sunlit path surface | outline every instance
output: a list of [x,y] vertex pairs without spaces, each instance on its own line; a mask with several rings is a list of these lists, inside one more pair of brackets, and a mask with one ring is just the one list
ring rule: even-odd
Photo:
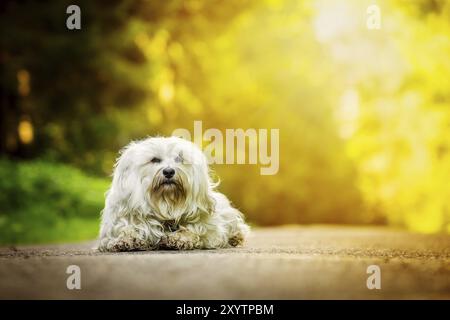
[[[173,299],[260,299],[281,298],[290,299],[343,298],[386,299],[405,298],[450,298],[450,235],[418,235],[390,229],[369,227],[316,226],[312,227],[289,227],[256,229],[245,247],[236,249],[182,252],[164,251],[105,254],[94,251],[95,242],[83,244],[0,248],[0,299],[28,298],[58,298],[69,299],[76,298]],[[68,275],[65,271],[69,265],[78,265],[81,270],[81,290],[68,290],[66,286]],[[378,265],[381,271],[381,289],[368,290],[367,285],[367,268],[371,265]]]

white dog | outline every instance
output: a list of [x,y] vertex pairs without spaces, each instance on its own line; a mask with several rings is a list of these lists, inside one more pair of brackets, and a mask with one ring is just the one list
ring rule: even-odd
[[154,137],[131,143],[121,151],[120,156],[116,164],[111,188],[107,193],[105,207],[102,212],[99,251],[110,251],[149,250],[161,248],[179,249],[199,249],[222,248],[241,245],[250,228],[245,224],[241,213],[233,207],[224,195],[214,190],[216,186],[210,179],[206,158],[198,147],[189,141],[175,137]]

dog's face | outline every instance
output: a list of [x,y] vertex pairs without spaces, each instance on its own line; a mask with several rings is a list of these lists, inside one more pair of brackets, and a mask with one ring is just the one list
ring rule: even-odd
[[190,141],[175,137],[155,137],[132,143],[124,149],[117,163],[113,182],[119,185],[123,192],[129,195],[129,201],[136,206],[146,205],[163,215],[165,219],[173,219],[173,215],[177,215],[176,209],[192,206],[205,207],[209,206],[208,193],[211,186],[206,158],[198,147]]
[[173,202],[177,202],[185,200],[186,196],[191,192],[191,188],[197,175],[194,168],[192,158],[201,157],[194,152],[193,145],[176,138],[153,138],[143,144],[142,156],[148,161],[142,167],[142,174],[144,184],[149,186],[146,188],[153,199],[164,198]]

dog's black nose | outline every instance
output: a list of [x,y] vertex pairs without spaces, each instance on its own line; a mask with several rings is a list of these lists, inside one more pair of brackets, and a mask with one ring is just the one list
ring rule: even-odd
[[163,174],[165,178],[169,179],[173,177],[175,173],[175,170],[172,168],[166,168],[164,169],[163,170]]

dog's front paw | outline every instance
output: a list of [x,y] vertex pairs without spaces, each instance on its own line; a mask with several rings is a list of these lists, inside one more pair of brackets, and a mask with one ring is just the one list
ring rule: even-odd
[[200,240],[198,236],[188,231],[182,230],[183,231],[178,231],[168,234],[162,239],[161,244],[164,248],[179,250],[191,250],[196,248],[200,248]]
[[114,252],[135,251],[149,250],[153,249],[149,242],[142,239],[137,238],[133,237],[118,237],[120,238],[110,240],[100,246],[98,250],[105,252]]
[[229,238],[228,243],[230,245],[233,247],[240,246],[244,243],[244,235],[242,233],[238,233]]
[[113,251],[130,251],[143,250],[147,250],[148,248],[148,244],[144,240],[136,238],[128,237],[130,238],[122,238],[117,241],[112,245],[113,249]]

